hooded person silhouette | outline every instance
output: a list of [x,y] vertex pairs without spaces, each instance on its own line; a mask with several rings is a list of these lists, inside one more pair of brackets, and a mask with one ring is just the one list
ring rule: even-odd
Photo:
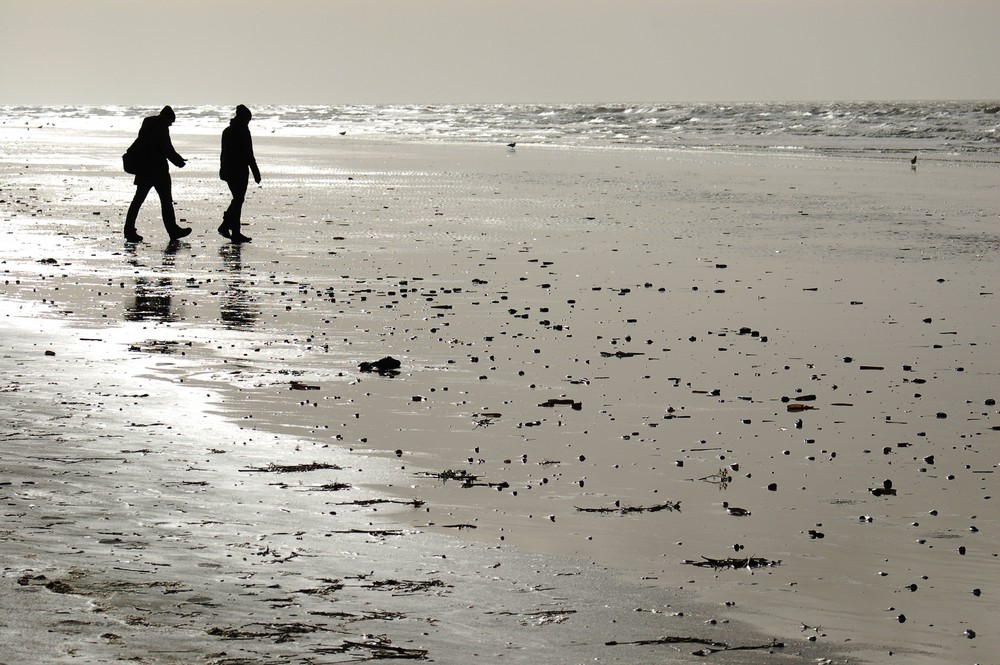
[[137,138],[127,152],[136,187],[136,192],[126,215],[124,234],[127,242],[141,242],[143,238],[135,231],[139,211],[150,189],[155,189],[160,199],[163,223],[172,241],[190,235],[191,229],[177,226],[173,204],[168,161],[180,168],[185,166],[186,160],[178,154],[171,144],[169,129],[176,117],[171,106],[165,106],[158,115],[143,119]]
[[241,104],[236,107],[236,112],[229,125],[222,133],[220,164],[220,179],[226,182],[232,194],[232,200],[223,216],[223,221],[218,230],[219,234],[235,243],[249,242],[251,239],[241,233],[241,213],[249,181],[248,170],[252,172],[255,182],[260,184],[261,176],[253,153],[252,138],[248,126],[252,116],[251,111],[245,106]]

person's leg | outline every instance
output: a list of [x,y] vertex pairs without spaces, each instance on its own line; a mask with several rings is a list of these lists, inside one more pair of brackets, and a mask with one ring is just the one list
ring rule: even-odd
[[126,240],[133,242],[142,242],[142,237],[136,232],[136,223],[139,211],[149,191],[152,187],[151,183],[136,180],[136,191],[127,213],[125,222],[124,233]]
[[160,200],[162,216],[164,225],[171,239],[176,239],[184,237],[192,232],[190,228],[182,228],[177,225],[173,204],[172,195],[172,184],[168,174],[168,176],[155,180],[154,185]]
[[229,232],[229,237],[235,242],[245,242],[251,239],[241,234],[241,213],[248,186],[248,177],[238,178],[227,181],[232,195],[232,200],[229,207],[226,212],[224,218],[226,227]]
[[218,231],[223,237],[230,238],[232,234],[233,220],[234,211],[237,217],[241,214],[242,200],[238,200],[238,193],[239,189],[238,182],[230,180],[225,181],[231,192],[231,202],[223,214],[223,223],[219,226]]
[[230,211],[228,207],[223,214],[223,220],[221,224],[217,229],[219,234],[226,238],[230,238],[231,234],[230,225],[229,218],[230,220]]

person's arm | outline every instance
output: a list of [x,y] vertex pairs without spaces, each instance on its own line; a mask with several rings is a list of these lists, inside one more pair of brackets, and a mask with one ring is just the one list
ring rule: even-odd
[[250,169],[256,183],[259,184],[261,181],[261,177],[259,169],[255,159],[252,143],[252,139],[248,131],[247,139],[248,155],[248,161]]
[[168,129],[164,126],[161,137],[161,150],[168,160],[180,168],[184,167],[186,163],[186,160],[178,154],[172,145]]
[[225,170],[227,158],[228,127],[222,134],[220,156],[220,165],[219,176],[221,180],[226,180],[226,174]]

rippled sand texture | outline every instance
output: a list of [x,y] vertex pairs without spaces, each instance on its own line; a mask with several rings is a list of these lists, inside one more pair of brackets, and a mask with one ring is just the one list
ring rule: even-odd
[[[657,659],[751,661],[992,662],[1000,656],[992,618],[998,614],[998,371],[996,166],[770,156],[397,144],[358,141],[257,138],[264,185],[250,192],[243,213],[251,245],[231,246],[214,232],[228,199],[214,175],[215,140],[175,133],[174,143],[191,164],[173,175],[178,215],[196,230],[187,241],[169,247],[152,198],[140,214],[141,246],[124,246],[119,232],[132,187],[114,168],[122,137],[94,135],[77,141],[43,130],[3,133],[4,350],[1,404],[4,417],[4,605],[32,604],[60,639],[48,641],[46,663],[141,656],[151,662],[182,662],[171,640],[181,635],[198,662],[340,662],[349,657],[425,656],[440,662],[464,662],[470,653],[511,662],[649,662]],[[389,356],[402,362],[396,375],[359,372],[358,364]],[[722,646],[765,646],[774,638],[785,647],[726,652]],[[361,645],[365,634],[382,635],[389,643]]]

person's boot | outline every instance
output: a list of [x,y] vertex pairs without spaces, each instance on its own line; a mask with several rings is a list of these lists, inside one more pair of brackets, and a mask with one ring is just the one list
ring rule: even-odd
[[134,243],[138,243],[143,241],[143,237],[137,233],[134,226],[126,226],[124,230],[124,235],[127,242]]
[[223,214],[223,219],[222,223],[218,228],[218,233],[222,236],[227,239],[231,238],[232,233],[231,226],[229,218],[229,213],[228,208]]
[[192,230],[190,227],[182,227],[176,226],[168,232],[171,240],[178,240],[187,236],[191,234]]
[[250,242],[251,238],[242,234],[241,231],[241,223],[239,219],[236,219],[234,223],[231,223],[229,229],[231,242],[238,243]]

